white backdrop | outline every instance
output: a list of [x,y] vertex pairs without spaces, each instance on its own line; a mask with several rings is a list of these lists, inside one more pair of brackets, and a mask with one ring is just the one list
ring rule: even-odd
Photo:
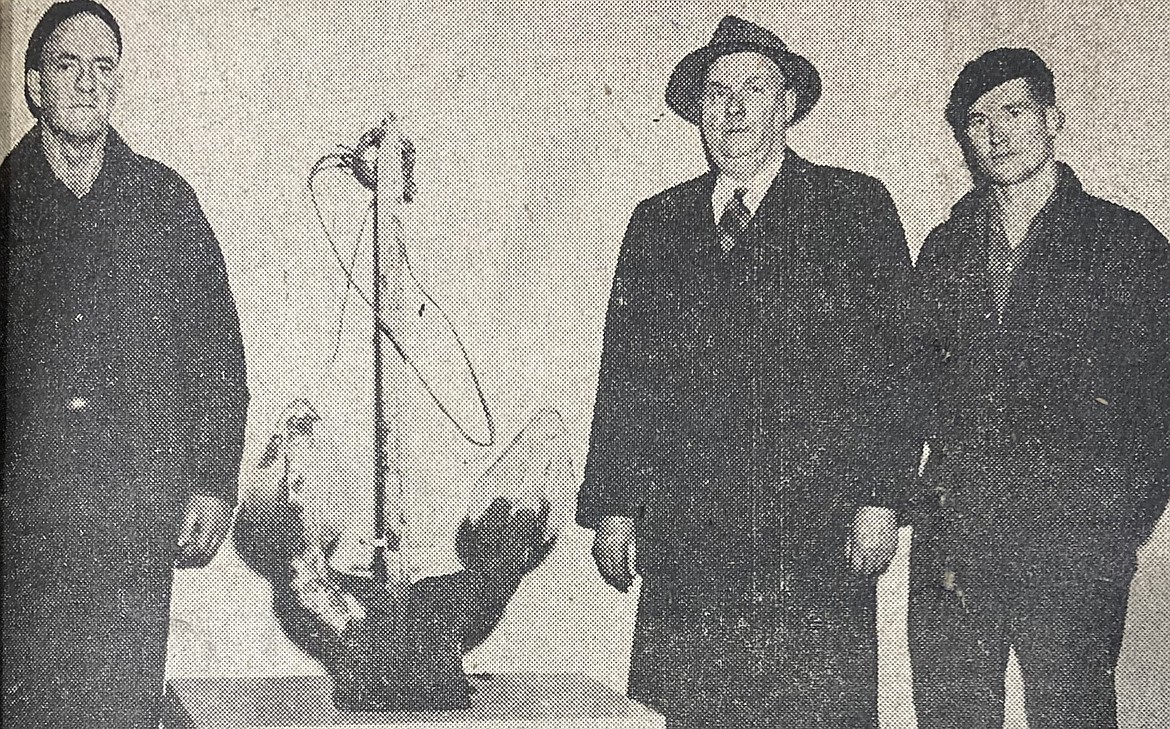
[[[913,253],[968,183],[941,109],[962,63],[992,46],[1019,45],[1035,48],[1053,67],[1068,123],[1057,150],[1093,192],[1145,213],[1164,233],[1170,230],[1170,60],[1165,51],[1170,5],[1106,0],[1027,4],[1012,1],[651,3],[502,2],[243,0],[110,0],[125,33],[124,92],[114,122],[136,151],[166,162],[193,183],[222,245],[242,317],[252,399],[249,464],[275,415],[289,398],[308,394],[320,408],[342,468],[363,473],[367,337],[351,304],[337,362],[329,364],[343,286],[308,203],[304,182],[310,163],[394,111],[417,146],[419,198],[403,218],[415,268],[465,337],[505,441],[540,407],[557,407],[565,417],[578,480],[586,451],[605,303],[622,233],[635,202],[700,172],[704,163],[693,128],[667,112],[664,84],[676,59],[708,40],[719,18],[730,11],[772,28],[818,67],[825,83],[822,101],[792,135],[792,146],[808,158],[871,173],[886,183],[899,207]],[[635,597],[610,594],[591,569],[587,534],[570,524],[576,480],[558,493],[565,528],[551,560],[525,583],[499,633],[470,660],[474,666],[582,670],[623,689]],[[268,612],[265,586],[226,550],[208,569],[178,575],[173,606],[171,673],[273,673],[314,668],[282,639]],[[448,541],[468,486],[498,452],[462,445],[400,368],[391,368],[412,419],[407,477],[414,523],[408,546],[419,569],[439,569],[450,560]],[[1165,521],[1140,559],[1118,679],[1124,727],[1154,726],[1170,716],[1170,525]],[[882,585],[882,714],[887,726],[912,726],[904,636],[905,534],[902,553]],[[21,95],[23,51],[32,27],[48,2],[0,3],[5,114],[0,141],[9,150],[31,124]],[[329,495],[339,513],[364,514],[364,487]],[[355,218],[335,207],[342,230]]]

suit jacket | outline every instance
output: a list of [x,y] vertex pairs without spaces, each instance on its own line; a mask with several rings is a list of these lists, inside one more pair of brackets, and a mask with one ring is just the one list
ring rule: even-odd
[[913,474],[922,442],[910,410],[909,362],[914,354],[908,323],[912,270],[900,222],[890,196],[878,181],[854,172],[811,164],[791,152],[736,248],[722,254],[711,206],[714,172],[684,183],[637,205],[622,244],[608,309],[590,447],[577,513],[578,523],[593,528],[604,515],[626,515],[636,519],[639,570],[684,570],[700,576],[713,570],[830,572],[843,568],[843,546],[856,507],[866,504],[897,506]]
[[1138,214],[1085,193],[1072,170],[1062,165],[1057,190],[1032,224],[1031,245],[1015,272],[1002,322],[995,315],[987,284],[989,189],[977,188],[957,203],[948,219],[926,238],[918,263],[924,290],[924,316],[932,342],[927,390],[931,401],[931,457],[918,526],[953,537],[952,556],[1031,563],[1031,559],[1106,565],[1132,552],[1146,539],[1165,505],[1170,484],[1167,431],[1170,414],[1170,253],[1164,236]]

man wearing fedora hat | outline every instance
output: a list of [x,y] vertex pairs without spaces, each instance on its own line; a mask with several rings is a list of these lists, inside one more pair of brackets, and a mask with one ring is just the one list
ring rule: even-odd
[[896,546],[895,508],[913,476],[921,443],[910,415],[908,311],[912,270],[901,225],[891,198],[880,183],[864,175],[810,163],[787,149],[786,130],[806,117],[821,93],[817,71],[768,30],[731,16],[720,23],[710,43],[685,57],[674,70],[665,93],[669,108],[698,127],[712,170],[637,205],[623,242],[610,299],[590,448],[577,514],[578,523],[596,530],[593,553],[603,579],[622,591],[631,585],[633,544],[637,542],[636,569],[643,577],[630,672],[630,695],[664,712],[671,727],[876,727],[876,655],[874,576],[885,568]]
[[952,91],[945,115],[971,169],[975,187],[954,206],[949,219],[927,236],[919,259],[927,323],[937,355],[930,367],[931,451],[914,520],[908,624],[919,728],[1002,727],[1005,667],[1013,647],[1023,676],[1029,727],[1116,727],[1114,679],[1138,548],[1149,537],[1166,503],[1170,486],[1170,251],[1166,239],[1143,216],[1085,193],[1071,168],[1054,160],[1054,143],[1064,124],[1049,67],[1031,50],[1003,47],[967,63]]

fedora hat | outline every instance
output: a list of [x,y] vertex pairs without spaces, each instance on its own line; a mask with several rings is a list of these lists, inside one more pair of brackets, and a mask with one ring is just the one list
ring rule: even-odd
[[699,125],[701,117],[701,101],[708,68],[718,57],[739,52],[754,52],[765,56],[775,62],[796,94],[792,125],[805,117],[822,94],[820,75],[807,59],[790,51],[782,40],[770,31],[735,16],[727,16],[721,20],[710,42],[705,46],[687,55],[675,66],[666,89],[666,103],[677,114],[692,124]]

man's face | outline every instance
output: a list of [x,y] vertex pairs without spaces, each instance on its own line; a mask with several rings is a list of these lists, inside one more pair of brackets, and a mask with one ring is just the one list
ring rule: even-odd
[[972,156],[981,173],[997,185],[1011,185],[1028,179],[1053,158],[1055,138],[1061,127],[1062,118],[1058,108],[1040,105],[1033,99],[1026,80],[1021,78],[1003,83],[982,95],[968,110],[965,134]]
[[795,92],[786,88],[786,81],[781,71],[771,59],[754,52],[740,52],[719,57],[709,68],[702,98],[701,131],[709,152],[717,167],[726,171],[729,167],[752,168],[764,163],[771,155],[783,149],[786,143],[786,130],[790,121],[795,101]]
[[59,135],[82,140],[94,140],[106,132],[119,87],[117,70],[119,57],[117,40],[112,30],[100,19],[92,14],[82,13],[67,19],[52,32],[43,49],[40,69],[29,69],[26,80],[30,97],[39,110],[39,120]]

